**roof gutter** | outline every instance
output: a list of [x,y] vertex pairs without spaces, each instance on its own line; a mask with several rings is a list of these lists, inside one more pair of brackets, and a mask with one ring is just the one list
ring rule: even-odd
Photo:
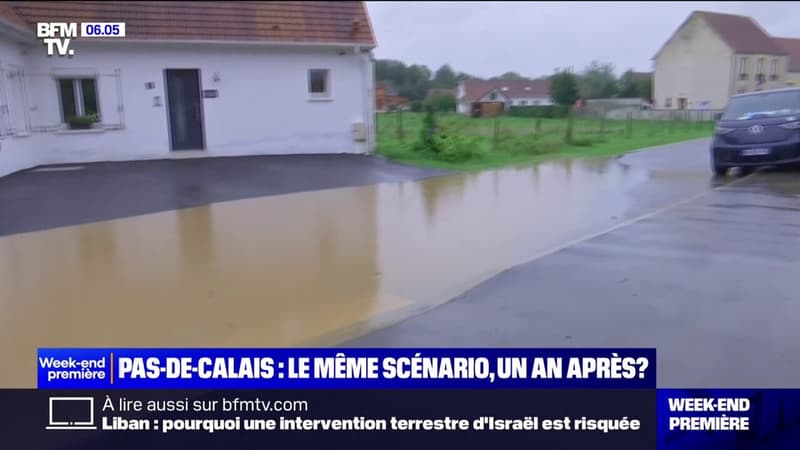
[[207,45],[218,45],[225,46],[229,45],[252,46],[277,47],[316,47],[333,48],[346,47],[351,48],[355,46],[370,50],[375,48],[375,45],[370,43],[346,42],[319,42],[297,41],[275,41],[253,40],[229,40],[181,39],[158,39],[124,38],[92,38],[90,39],[78,39],[74,42],[82,43],[87,42],[106,43],[110,42],[132,44],[154,44]]
[[24,30],[19,27],[4,20],[0,19],[0,34],[7,36],[16,41],[24,43],[31,43],[36,41],[35,34],[28,30]]

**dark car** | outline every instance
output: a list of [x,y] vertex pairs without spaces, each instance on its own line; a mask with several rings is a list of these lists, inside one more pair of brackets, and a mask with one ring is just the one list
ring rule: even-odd
[[711,146],[711,163],[713,172],[717,175],[725,175],[730,167],[739,167],[741,172],[745,174],[760,166],[770,166],[800,163],[800,88],[791,88],[756,92],[737,95],[732,98],[720,117]]

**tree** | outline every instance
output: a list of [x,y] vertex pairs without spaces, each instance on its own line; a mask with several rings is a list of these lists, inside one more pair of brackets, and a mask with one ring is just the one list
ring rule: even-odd
[[456,76],[457,81],[464,81],[468,79],[475,79],[478,77],[475,77],[469,74],[462,72],[458,72],[458,74]]
[[646,79],[640,80],[637,84],[638,96],[643,99],[647,100],[650,103],[652,103],[652,76],[648,76]]
[[561,71],[556,71],[556,73],[550,77],[550,95],[554,102],[559,105],[565,105],[570,106],[574,104],[579,97],[577,78],[570,70],[563,70]]
[[509,72],[504,73],[498,77],[493,77],[490,79],[495,80],[530,80],[530,79],[510,70]]
[[458,85],[458,80],[455,73],[452,69],[448,64],[443,64],[435,73],[433,79],[433,86],[443,88],[454,88]]
[[633,71],[630,69],[623,73],[620,77],[619,82],[619,89],[618,96],[624,98],[632,98],[639,97],[639,87],[637,81],[634,76]]
[[619,85],[619,96],[629,98],[640,98],[649,102],[651,101],[652,87],[652,76],[641,77],[637,77],[632,70],[628,70],[620,76]]
[[408,98],[410,100],[423,100],[428,91],[431,86],[431,73],[430,69],[423,65],[416,65],[406,66],[403,62],[394,60],[377,60],[375,66],[375,78],[379,81],[388,81],[391,86],[397,91],[398,95]]
[[586,99],[595,98],[605,98],[614,97],[618,92],[617,78],[614,74],[614,68],[612,63],[601,63],[593,60],[584,70],[579,79],[579,90],[581,97]]
[[431,107],[434,111],[439,112],[452,112],[456,110],[456,106],[457,102],[455,97],[451,94],[447,93],[438,93],[433,95],[426,101],[426,105]]

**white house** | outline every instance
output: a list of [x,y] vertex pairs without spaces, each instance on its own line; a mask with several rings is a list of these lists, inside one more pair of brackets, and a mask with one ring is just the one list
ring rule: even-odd
[[731,96],[748,92],[792,86],[800,82],[800,40],[793,38],[774,38],[751,17],[704,11],[694,11],[680,25],[657,52],[654,58],[654,107],[661,109],[719,109],[724,107]]
[[[368,153],[374,148],[373,31],[363,2],[208,2],[4,2],[0,3],[0,176],[37,165],[81,162],[262,154],[313,153]],[[125,22],[126,37],[73,39],[69,46],[75,53],[69,57],[47,56],[45,44],[35,36],[37,22],[82,22],[90,17],[92,22]]]
[[553,105],[549,92],[550,84],[549,80],[487,80],[469,79],[460,82],[457,88],[458,112],[464,114],[482,114],[489,110],[486,106],[497,105],[505,109],[511,106],[526,106]]

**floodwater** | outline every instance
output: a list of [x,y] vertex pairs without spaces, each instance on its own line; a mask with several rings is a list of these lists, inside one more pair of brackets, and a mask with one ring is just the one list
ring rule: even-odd
[[327,190],[257,198],[0,238],[0,356],[5,363],[0,374],[0,387],[30,387],[35,385],[35,354],[37,347],[250,347],[330,345],[439,305],[494,274],[578,238],[595,233],[709,187],[709,175],[680,169],[656,170],[638,161],[608,160],[559,161],[533,166],[442,177],[419,181]]

